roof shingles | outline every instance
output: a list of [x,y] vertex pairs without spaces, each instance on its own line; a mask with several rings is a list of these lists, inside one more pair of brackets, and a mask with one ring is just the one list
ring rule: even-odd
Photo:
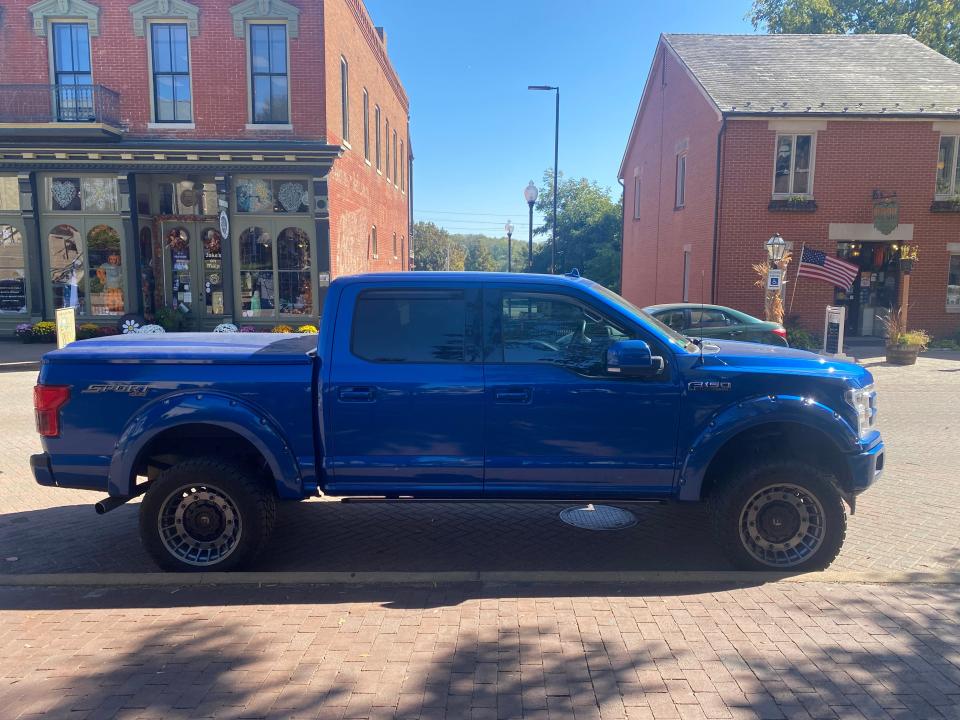
[[666,34],[664,38],[724,113],[795,115],[799,114],[902,115],[960,116],[960,65],[906,35],[710,35]]

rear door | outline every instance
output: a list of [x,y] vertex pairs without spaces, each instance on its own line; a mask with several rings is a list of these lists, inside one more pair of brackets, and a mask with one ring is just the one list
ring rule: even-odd
[[[573,497],[594,499],[662,496],[670,493],[673,487],[680,394],[680,386],[668,352],[654,338],[584,298],[557,291],[554,285],[541,290],[491,286],[485,290],[486,463],[484,493],[488,497]],[[612,376],[605,373],[606,349],[619,339],[643,339],[650,343],[654,353],[665,357],[668,366],[662,375],[649,379]]]
[[327,434],[328,467],[333,477],[327,488],[332,494],[479,496],[482,489],[483,461],[483,371],[479,349],[481,315],[479,287],[435,285],[385,288],[381,285],[356,284],[345,289],[337,311],[330,374],[324,390],[324,414],[331,428]]

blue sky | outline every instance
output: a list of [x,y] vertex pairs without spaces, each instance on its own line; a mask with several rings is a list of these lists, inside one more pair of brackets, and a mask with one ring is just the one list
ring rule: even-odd
[[754,32],[746,18],[750,0],[593,0],[364,0],[374,22],[387,30],[389,54],[411,99],[411,138],[415,155],[414,220],[432,220],[454,232],[480,232],[501,237],[507,218],[516,225],[515,236],[527,237],[527,208],[521,191],[532,178],[539,186],[543,171],[553,164],[553,93],[527,91],[529,83],[561,86],[560,169],[566,177],[588,177],[620,194],[616,174],[659,34],[663,32],[737,33]]

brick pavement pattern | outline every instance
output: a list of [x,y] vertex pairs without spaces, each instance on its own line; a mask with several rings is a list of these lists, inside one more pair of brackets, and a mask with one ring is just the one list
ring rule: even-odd
[[5,718],[451,718],[484,719],[535,718],[803,720],[807,719],[960,719],[960,586],[846,586],[798,583],[757,587],[680,589],[607,586],[576,590],[543,587],[355,588],[350,587],[127,589],[0,589],[0,713]]
[[[702,505],[633,506],[640,522],[630,530],[595,532],[568,527],[557,518],[561,505],[351,505],[313,500],[282,506],[277,530],[254,570],[444,571],[449,570],[613,570],[724,569],[730,567],[716,549]],[[833,568],[851,570],[960,570],[960,423],[955,404],[960,395],[960,353],[929,352],[910,368],[889,367],[876,357],[863,360],[876,377],[880,395],[881,426],[889,449],[886,473],[878,484],[859,498],[856,515],[851,518],[845,545]],[[141,548],[136,529],[136,502],[100,517],[91,506],[102,494],[36,486],[30,474],[27,457],[41,448],[33,427],[31,394],[36,372],[0,372],[0,573],[134,571],[156,570]]]

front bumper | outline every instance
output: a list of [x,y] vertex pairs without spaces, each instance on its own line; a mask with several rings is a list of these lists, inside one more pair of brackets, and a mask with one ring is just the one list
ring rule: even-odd
[[885,463],[885,448],[883,440],[879,440],[868,449],[856,454],[847,456],[849,472],[847,481],[844,485],[844,489],[847,493],[855,495],[864,491],[880,477],[883,471]]
[[35,479],[38,484],[44,486],[56,486],[57,484],[54,478],[49,456],[45,453],[31,455],[30,460],[31,468]]

